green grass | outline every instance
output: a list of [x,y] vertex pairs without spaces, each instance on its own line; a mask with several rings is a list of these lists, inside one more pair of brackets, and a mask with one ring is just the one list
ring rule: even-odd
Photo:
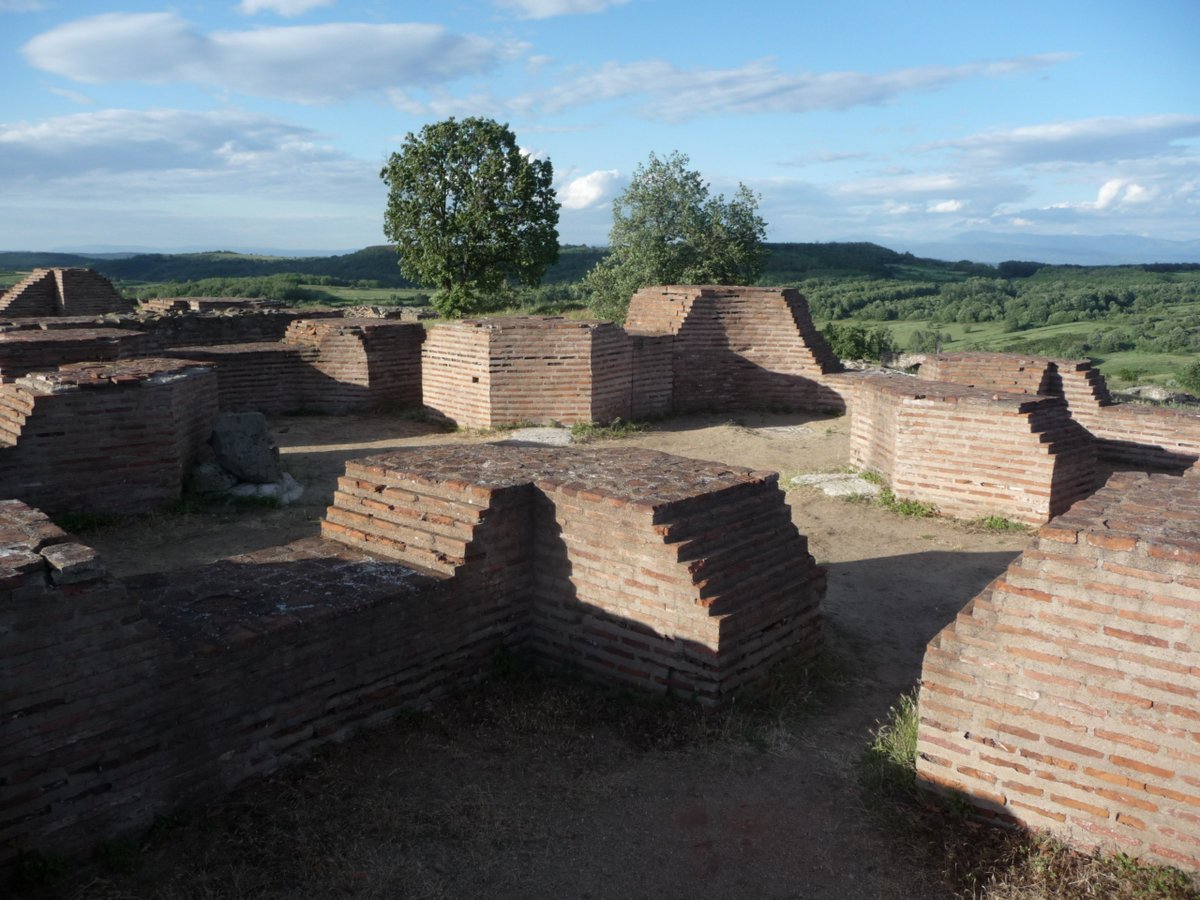
[[577,443],[589,443],[602,440],[609,440],[622,438],[645,431],[649,424],[642,422],[627,422],[618,419],[606,425],[599,425],[587,423],[576,423],[571,429],[572,439]]
[[998,533],[1023,533],[1031,530],[1029,526],[997,515],[991,515],[974,520],[973,524],[986,531]]

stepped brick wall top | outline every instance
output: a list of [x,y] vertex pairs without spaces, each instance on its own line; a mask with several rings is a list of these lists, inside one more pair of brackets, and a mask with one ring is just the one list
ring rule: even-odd
[[822,335],[813,325],[806,301],[795,289],[730,286],[668,286],[642,288],[632,297],[625,327],[633,334],[673,334],[673,406],[676,412],[754,408],[819,409],[844,409],[844,401],[825,376],[843,369]]
[[432,328],[422,352],[424,404],[432,412],[464,426],[488,428],[525,421],[571,424],[609,421],[629,415],[633,360],[628,335],[611,323],[550,317],[508,317],[492,319],[469,319]]
[[1099,458],[1118,466],[1177,474],[1195,465],[1200,458],[1200,413],[1192,410],[1114,403],[1102,375],[1088,360],[1076,361],[993,353],[956,353],[931,356],[918,372],[920,378],[995,389],[1062,396],[1067,402],[1072,416],[1096,439]]
[[130,312],[133,304],[121,297],[108,279],[89,269],[75,268],[49,268],[36,270],[0,297],[0,313],[12,316],[70,316]]
[[18,498],[52,512],[140,513],[179,498],[187,472],[209,435],[216,410],[216,386],[213,371],[179,360],[147,359],[107,363],[77,363],[56,370],[31,373],[0,387],[0,496]]
[[963,793],[982,812],[1050,831],[1079,848],[1103,846],[1149,860],[1200,870],[1200,714],[1200,477],[1119,473],[1100,491],[1041,529],[1033,544],[930,643],[925,657],[919,706],[918,775],[927,786]]
[[961,385],[924,381],[893,374],[873,374],[844,379],[852,396],[851,465],[883,474],[897,497],[931,503],[944,513],[958,517],[972,518],[996,515],[1030,524],[1042,524],[1091,492],[1095,478],[1095,452],[1087,432],[1071,419],[1065,402],[1059,398],[983,391]]
[[780,658],[815,653],[818,609],[825,582],[790,518],[775,476],[642,451],[544,451],[494,446],[420,448],[349,463],[325,526],[326,535],[178,572],[113,581],[89,549],[76,544],[38,513],[10,500],[0,506],[0,633],[18,636],[0,657],[0,718],[8,724],[0,757],[0,865],[19,850],[72,851],[136,828],[179,805],[210,801],[244,780],[308,755],[318,746],[418,707],[479,676],[498,647],[526,646],[539,658],[572,662],[603,677],[710,701],[726,695]]

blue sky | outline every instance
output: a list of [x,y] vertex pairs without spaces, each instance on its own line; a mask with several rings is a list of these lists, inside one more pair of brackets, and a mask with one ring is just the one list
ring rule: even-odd
[[435,3],[334,0],[222,0],[215,2],[0,0],[0,249],[115,247],[174,249],[260,248],[341,251],[381,242],[385,192],[377,172],[407,133],[447,116],[487,115],[509,123],[523,148],[554,163],[564,243],[605,243],[613,198],[650,153],[684,152],[717,192],[731,194],[742,181],[759,194],[771,240],[933,242],[964,231],[1200,238],[1200,4],[1193,0],[942,2],[677,2],[673,0],[445,0]]

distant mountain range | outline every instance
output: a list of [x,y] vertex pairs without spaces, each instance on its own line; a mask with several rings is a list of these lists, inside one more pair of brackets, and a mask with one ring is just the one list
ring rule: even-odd
[[877,241],[898,250],[910,252],[917,256],[946,260],[965,260],[993,264],[1008,260],[1027,260],[1050,264],[1081,265],[1123,265],[1151,263],[1200,263],[1200,240],[1177,241],[1131,235],[1105,235],[1101,236],[1026,234],[972,231],[959,234],[946,241],[930,242]]
[[[770,243],[762,283],[785,284],[821,276],[890,278],[993,277],[1008,275],[1025,268],[996,265],[1013,260],[1055,265],[1200,264],[1200,241],[1176,242],[1128,236],[1087,237],[1077,236],[1017,235],[973,231],[939,244],[912,244],[899,252],[875,242]],[[117,253],[0,252],[0,269],[23,271],[37,267],[76,266],[93,268],[109,277],[127,283],[181,282],[217,278],[266,277],[285,274],[336,279],[327,283],[401,288],[414,286],[401,276],[394,247],[374,246],[346,254],[297,257],[221,251],[198,253]],[[548,270],[544,281],[549,284],[579,281],[607,252],[606,248],[571,245],[561,247],[559,262]]]

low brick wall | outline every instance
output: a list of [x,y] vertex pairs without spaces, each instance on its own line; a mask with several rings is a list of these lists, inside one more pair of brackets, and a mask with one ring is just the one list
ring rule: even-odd
[[1200,870],[1200,713],[1200,547],[1197,543],[1200,477],[1119,473],[1100,491],[1042,529],[1031,546],[930,643],[925,656],[919,705],[918,776],[927,787],[963,794],[982,814],[1045,830],[1084,850],[1098,845],[1152,861]]
[[786,654],[814,653],[824,576],[808,552],[806,540],[796,531],[774,474],[751,472],[642,450],[600,451],[475,446],[418,449],[350,463],[323,525],[323,535],[406,563],[461,577],[484,566],[489,584],[502,574],[502,582],[514,585],[513,568],[524,566],[533,586],[533,649],[544,659],[570,662],[604,677],[715,703]]
[[932,356],[919,368],[919,378],[989,389],[1063,397],[1067,401],[1073,418],[1095,437],[1099,458],[1119,467],[1179,474],[1200,461],[1200,412],[1184,409],[1114,403],[1101,373],[1087,360],[1067,360],[994,353],[955,353]]
[[431,413],[468,427],[489,428],[520,422],[555,422],[566,424],[605,422],[629,416],[633,361],[629,337],[619,328],[609,323],[571,320],[558,317],[514,317],[466,320],[436,326],[429,332],[422,354],[425,406]]
[[812,322],[806,301],[795,289],[730,286],[667,286],[643,288],[632,297],[625,327],[632,334],[673,334],[673,409],[677,412],[765,408],[799,410],[844,410],[845,402],[825,376],[842,371],[842,366]]
[[844,380],[853,384],[850,461],[857,468],[877,471],[887,479],[897,497],[930,503],[945,514],[965,518],[995,515],[1030,524],[1043,524],[1092,491],[1096,472],[1094,447],[1088,433],[1071,419],[1065,401],[1055,397],[993,393],[946,383],[921,381],[903,375],[875,374]]
[[814,652],[824,577],[792,523],[775,476],[641,451],[560,451],[488,446],[424,447],[350,463],[322,531],[326,535],[181,571],[114,581],[91,552],[20,502],[0,501],[0,633],[12,636],[0,658],[0,720],[7,723],[0,759],[0,866],[25,850],[73,852],[141,826],[177,806],[212,800],[247,778],[261,776],[328,743],[432,700],[479,676],[498,647],[525,645],[542,659],[573,662],[596,675],[712,702],[725,697],[783,657]]
[[211,368],[216,374],[218,409],[229,412],[258,411],[270,415],[292,412],[306,408],[310,366],[303,357],[301,348],[275,343],[252,343],[197,347],[182,347],[164,351],[168,356]]
[[35,373],[0,386],[0,496],[20,499],[51,512],[86,511],[109,513],[140,513],[179,498],[186,475],[210,431],[216,412],[216,385],[213,371],[178,360],[150,359],[103,364],[73,364],[55,371]]
[[48,330],[34,329],[17,329],[0,332],[0,380],[9,381],[39,369],[52,369],[64,364],[80,362],[103,362],[116,360],[128,354],[130,347],[140,339],[141,332],[112,328],[73,328]]

